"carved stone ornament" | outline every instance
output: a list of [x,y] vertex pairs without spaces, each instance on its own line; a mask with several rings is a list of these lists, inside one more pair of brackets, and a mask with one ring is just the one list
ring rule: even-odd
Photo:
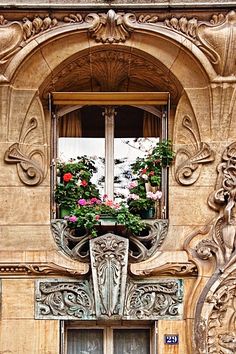
[[184,185],[191,185],[195,183],[198,179],[200,175],[202,164],[205,164],[214,161],[215,155],[208,144],[204,142],[201,142],[199,130],[197,126],[194,130],[193,118],[187,115],[183,117],[182,125],[189,133],[192,139],[193,143],[195,147],[195,151],[190,151],[185,148],[182,148],[178,150],[176,155],[175,174],[176,179],[179,184]]
[[[226,14],[213,15],[211,21],[204,21],[198,20],[195,16],[189,19],[185,16],[171,18],[143,13],[137,17],[131,13],[116,13],[111,9],[106,13],[93,13],[83,16],[77,13],[70,13],[62,18],[60,14],[56,14],[52,16],[46,13],[42,15],[35,14],[31,15],[27,15],[17,21],[12,21],[5,19],[3,15],[0,15],[0,65],[5,63],[31,40],[47,31],[51,31],[56,27],[77,25],[76,29],[88,30],[93,38],[98,42],[105,43],[120,43],[124,42],[129,38],[132,31],[138,29],[138,30],[153,31],[157,32],[162,30],[173,31],[193,42],[206,56],[213,66],[218,75],[226,77],[236,74],[236,64],[233,56],[228,54],[228,48],[235,48],[236,44],[236,37],[235,33],[236,27],[236,14],[233,10]],[[224,42],[227,41],[227,47]]]
[[[219,212],[218,216],[200,233],[195,232],[188,240],[188,246],[186,249],[198,266],[200,275],[204,273],[204,268],[211,265],[213,271],[212,275],[204,286],[200,296],[197,301],[195,316],[195,349],[197,354],[206,354],[210,353],[219,354],[231,354],[235,353],[236,333],[235,308],[236,304],[236,222],[235,211],[236,189],[236,143],[234,142],[225,149],[222,155],[222,159],[217,168],[218,176],[214,192],[210,195],[209,204],[213,209]],[[189,245],[199,233],[203,235],[208,234],[209,238],[203,239],[196,244],[194,252],[190,249]]]
[[149,280],[141,280],[135,281],[127,277],[128,257],[128,239],[109,233],[103,236],[90,240],[91,270],[92,268],[91,276],[86,280],[78,280],[72,281],[61,279],[53,279],[45,281],[40,280],[36,281],[35,316],[39,319],[67,319],[88,320],[111,319],[115,320],[130,319],[151,319],[156,320],[160,318],[180,319],[182,314],[183,292],[182,280],[173,279]]
[[202,296],[200,297],[195,319],[195,339],[197,344],[196,353],[201,354],[206,354],[210,353],[219,354],[235,354],[236,350],[236,313],[235,309],[236,303],[236,274],[235,265],[226,274],[219,276],[212,286],[209,286],[207,296]]
[[96,301],[96,312],[97,318],[121,318],[123,313],[124,298],[125,294],[127,272],[128,260],[128,240],[112,234],[107,234],[105,235],[90,241],[91,264],[95,299]]
[[[161,219],[151,223],[147,224],[148,232],[146,236],[141,236],[132,235],[128,236],[129,239],[129,262],[131,263],[140,262],[148,259],[160,248],[164,241],[166,237],[168,230],[168,220]],[[66,220],[60,219],[53,219],[51,222],[51,226],[54,239],[59,249],[68,256],[73,259],[88,263],[90,259],[89,242],[92,237],[86,233],[83,235],[76,235],[76,230],[72,230],[68,228]]]
[[183,295],[183,288],[181,280],[163,280],[153,281],[148,280],[144,281],[130,281],[127,287],[126,294],[125,308],[124,317],[128,319],[156,320],[161,318],[172,319],[176,319],[181,318],[182,313]]
[[[236,64],[233,56],[229,55],[228,56],[229,48],[236,49],[236,13],[232,10],[226,15],[221,14],[213,15],[210,22],[202,21],[198,21],[195,17],[188,19],[184,16],[179,18],[175,17],[165,20],[165,25],[172,30],[177,32],[189,39],[205,54],[215,69],[218,75],[225,76],[236,75]],[[227,39],[227,46],[225,44]]]
[[130,31],[125,25],[123,18],[123,14],[116,13],[111,9],[105,14],[101,14],[100,16],[96,14],[89,14],[85,19],[85,21],[93,24],[89,30],[92,34],[92,39],[93,37],[97,42],[108,43],[114,43],[125,42],[130,36]]
[[36,117],[32,117],[29,121],[22,125],[22,129],[20,134],[19,143],[15,143],[10,146],[6,152],[4,158],[6,163],[12,163],[17,164],[17,169],[20,180],[25,184],[31,186],[39,185],[43,181],[46,176],[46,167],[47,163],[46,158],[45,144],[41,149],[33,145],[39,145],[36,140],[34,144],[28,143],[29,140],[31,142],[33,131],[37,131],[38,125],[38,121]]
[[95,319],[94,299],[91,285],[89,281],[85,280],[77,281],[73,282],[69,281],[59,281],[54,279],[46,281],[36,281],[36,295],[35,318],[38,319],[75,319],[86,320]]

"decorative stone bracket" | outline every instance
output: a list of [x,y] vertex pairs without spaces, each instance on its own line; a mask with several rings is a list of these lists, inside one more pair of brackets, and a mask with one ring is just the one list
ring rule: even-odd
[[180,319],[182,314],[183,290],[182,281],[177,279],[145,280],[133,280],[127,277],[128,253],[128,240],[122,237],[110,233],[90,241],[90,252],[91,258],[92,278],[88,280],[79,280],[75,281],[61,280],[54,279],[45,281],[36,281],[36,298],[35,317],[38,319],[78,319],[82,320],[113,319],[148,319],[156,320],[161,318],[172,319]]
[[[148,232],[146,236],[137,236],[135,235],[127,236],[129,239],[129,262],[133,263],[136,262],[140,262],[150,258],[163,243],[166,237],[168,230],[168,220],[162,219],[157,220],[148,222],[147,223]],[[81,236],[76,236],[73,232],[73,230],[70,230],[67,225],[67,221],[62,219],[53,219],[51,222],[51,226],[54,239],[59,249],[68,256],[73,259],[88,263],[90,261],[89,242],[91,238],[91,235],[85,234]]]

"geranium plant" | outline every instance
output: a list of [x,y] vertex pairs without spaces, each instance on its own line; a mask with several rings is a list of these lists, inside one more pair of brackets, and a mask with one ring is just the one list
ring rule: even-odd
[[160,191],[161,185],[162,168],[167,166],[171,164],[174,158],[174,153],[172,149],[172,143],[168,140],[164,140],[161,142],[157,143],[151,152],[146,156],[142,158],[138,158],[132,165],[132,171],[134,175],[134,180],[130,183],[129,187],[130,193],[128,197],[128,201],[129,209],[132,213],[142,215],[143,211],[153,210],[153,215],[154,217],[154,212],[157,201],[161,199],[163,193]]
[[76,159],[72,159],[68,162],[58,162],[57,169],[58,180],[57,186],[55,192],[55,200],[58,206],[69,211],[73,209],[76,205],[78,200],[83,198],[88,199],[94,197],[98,197],[99,193],[98,189],[91,181],[92,176],[96,169],[93,161],[86,156],[81,156]]
[[112,217],[116,219],[117,224],[122,224],[126,228],[128,232],[138,235],[143,230],[146,228],[146,224],[141,221],[140,217],[132,214],[124,204],[120,204],[112,201],[106,198],[103,200],[94,197],[88,200],[82,199],[78,200],[78,204],[72,211],[70,216],[65,217],[68,221],[68,225],[72,228],[85,228],[88,233],[92,236],[97,236],[97,225],[100,225],[103,217],[106,216]]

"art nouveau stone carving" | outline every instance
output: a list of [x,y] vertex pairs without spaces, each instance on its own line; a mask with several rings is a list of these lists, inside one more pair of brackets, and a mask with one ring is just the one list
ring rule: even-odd
[[198,126],[194,127],[193,118],[188,115],[185,115],[182,121],[182,127],[188,131],[190,137],[189,140],[192,141],[195,147],[195,151],[191,151],[186,148],[182,148],[178,150],[176,155],[175,174],[176,179],[179,184],[186,185],[191,185],[195,183],[198,179],[200,175],[202,164],[205,164],[214,161],[214,153],[210,147],[207,143],[201,141],[200,134]]
[[[195,333],[196,353],[203,354],[209,353],[222,354],[233,354],[235,351],[235,316],[236,291],[236,272],[235,268],[236,254],[236,223],[235,219],[236,177],[236,143],[234,142],[225,149],[222,155],[222,159],[217,168],[218,174],[215,190],[210,196],[208,201],[211,208],[212,208],[220,213],[209,226],[205,228],[205,232],[201,232],[202,235],[207,234],[209,238],[204,238],[195,245],[195,254],[190,249],[187,249],[193,260],[195,260],[202,275],[208,261],[214,259],[212,263],[213,274],[205,285],[197,302],[195,316]],[[200,232],[192,235],[188,241],[189,245]],[[202,261],[200,263],[197,258]]]
[[[214,67],[218,75],[224,76],[228,76],[236,73],[236,65],[232,56],[228,56],[228,48],[235,48],[236,44],[236,15],[235,11],[231,11],[226,15],[221,14],[217,15],[213,15],[210,22],[202,21],[198,21],[196,17],[189,20],[185,17],[168,19],[165,20],[165,25],[175,31],[177,31],[191,40],[207,57]],[[226,47],[225,45],[226,37],[229,41]]]
[[86,22],[91,22],[92,26],[88,31],[92,33],[92,37],[98,42],[107,43],[114,43],[125,42],[127,38],[129,38],[130,34],[127,28],[125,27],[123,19],[123,14],[116,13],[111,9],[105,14],[101,14],[100,16],[96,14],[89,14],[85,19]]
[[91,285],[87,280],[71,282],[69,281],[59,281],[52,280],[50,281],[36,281],[36,300],[35,317],[39,319],[88,319],[95,319],[95,314],[93,293]]
[[214,282],[208,288],[207,296],[201,295],[198,304],[195,322],[195,338],[198,345],[196,352],[200,354],[210,353],[221,354],[234,354],[236,347],[236,320],[235,315],[236,293],[236,275],[235,266],[232,266],[226,274],[216,277]]
[[107,234],[105,235],[90,241],[91,264],[95,299],[96,303],[96,314],[98,318],[120,318],[123,313],[123,309],[127,274],[128,256],[128,240],[112,234]]
[[[195,16],[188,20],[187,16],[167,18],[160,17],[156,15],[142,14],[137,17],[133,14],[116,13],[110,9],[106,15],[105,13],[99,14],[93,13],[83,16],[77,13],[71,13],[63,18],[59,15],[51,16],[47,14],[40,16],[35,14],[31,17],[27,16],[17,21],[7,21],[2,14],[0,20],[0,36],[1,40],[0,51],[0,64],[4,64],[11,57],[24,46],[26,42],[46,31],[51,30],[55,27],[62,26],[70,26],[76,23],[81,25],[81,29],[90,31],[91,35],[97,42],[106,43],[117,43],[124,42],[129,38],[132,31],[137,28],[153,31],[160,31],[164,28],[169,31],[173,31],[188,39],[196,45],[206,56],[213,66],[218,75],[224,77],[228,77],[235,74],[236,65],[232,56],[227,55],[229,48],[235,48],[235,40],[236,16],[235,11],[231,11],[227,14],[213,15],[211,21],[204,21],[198,20]],[[229,39],[228,47],[225,44],[225,38]]]
[[23,124],[19,139],[19,143],[15,143],[11,145],[8,149],[5,154],[5,162],[9,163],[13,163],[17,164],[17,169],[20,180],[25,184],[30,186],[34,186],[40,184],[44,179],[46,175],[46,167],[47,155],[45,144],[42,148],[36,147],[37,141],[34,142],[34,144],[27,142],[32,140],[32,132],[38,128],[38,132],[43,133],[39,138],[41,140],[45,132],[40,129],[43,129],[41,124],[40,126],[36,117],[32,117],[27,121]]
[[[54,239],[59,249],[68,256],[73,259],[88,263],[90,261],[89,242],[92,238],[90,234],[78,235],[76,234],[76,230],[72,230],[68,228],[66,220],[60,219],[55,219],[51,221],[51,226]],[[146,236],[129,235],[129,262],[131,263],[144,261],[151,257],[162,245],[167,235],[168,229],[168,221],[164,219],[160,219],[147,225],[148,232]],[[127,237],[124,229],[124,239]]]
[[124,316],[128,319],[141,319],[156,320],[160,318],[180,318],[182,312],[183,294],[183,290],[181,281],[171,279],[173,280],[158,280],[152,281],[148,280],[144,281],[130,281],[127,288],[126,293],[125,309]]

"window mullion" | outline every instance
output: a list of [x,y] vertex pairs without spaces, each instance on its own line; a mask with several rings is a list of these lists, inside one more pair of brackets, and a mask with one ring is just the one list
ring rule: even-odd
[[114,118],[116,114],[115,109],[113,106],[107,106],[104,111],[105,121],[105,194],[108,195],[109,199],[113,200],[114,196]]

